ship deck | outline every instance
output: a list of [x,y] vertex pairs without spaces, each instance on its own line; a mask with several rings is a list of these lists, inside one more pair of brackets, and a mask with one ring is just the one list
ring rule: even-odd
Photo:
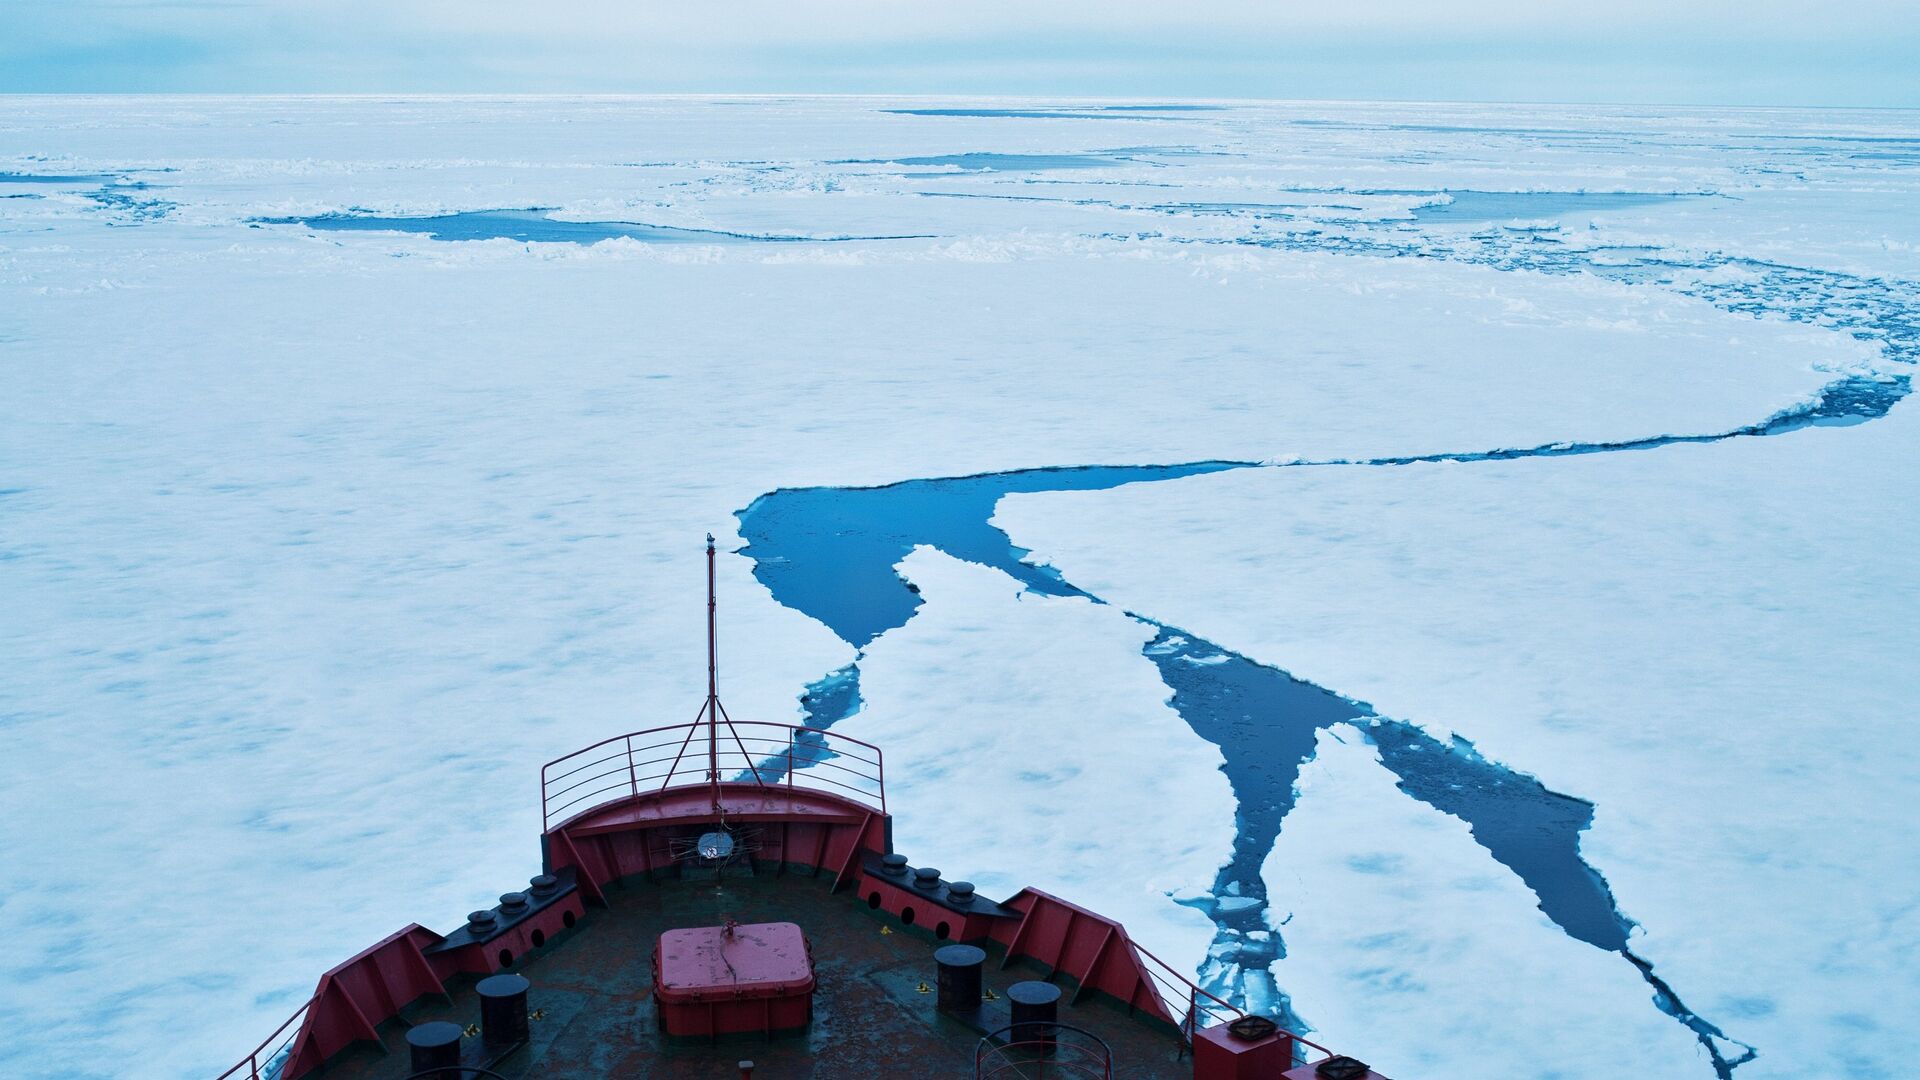
[[[739,868],[718,879],[711,871],[672,880],[629,879],[608,888],[608,904],[512,967],[530,980],[531,1041],[491,1068],[511,1080],[592,1076],[736,1080],[741,1060],[755,1062],[754,1080],[828,1080],[891,1076],[972,1077],[981,1031],[936,1012],[933,935],[866,907],[853,892],[830,893],[827,879],[763,866],[756,875]],[[817,984],[812,1022],[804,1034],[727,1036],[717,1041],[668,1039],[658,1026],[649,959],[660,933],[674,928],[718,925],[730,917],[741,923],[789,921],[800,925],[811,944]],[[1187,1080],[1193,1073],[1174,1029],[1094,993],[1071,1005],[1071,990],[1061,1000],[1059,1021],[1096,1035],[1112,1049],[1115,1077],[1125,1080]],[[407,1028],[436,1019],[477,1026],[480,1004],[469,979],[450,986],[450,998],[427,997],[379,1028],[383,1046],[350,1049],[318,1074],[326,1080],[397,1080],[408,1075]],[[989,944],[984,985],[1002,1001],[1010,984],[1049,975],[1024,960],[1002,970],[1003,949]],[[1059,1075],[1034,1064],[1001,1074],[1009,1078]]]

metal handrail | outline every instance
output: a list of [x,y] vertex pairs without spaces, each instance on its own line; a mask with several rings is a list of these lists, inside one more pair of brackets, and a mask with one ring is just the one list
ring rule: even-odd
[[[706,722],[698,718],[691,723],[657,727],[611,736],[544,764],[541,771],[543,829],[603,805],[644,793],[712,782],[706,756],[688,752]],[[715,749],[720,775],[765,786],[825,790],[886,811],[883,752],[873,744],[819,728],[762,721],[730,721]]]
[[306,1015],[315,1000],[311,998],[299,1006],[283,1023],[246,1057],[218,1076],[214,1080],[230,1080],[241,1077],[251,1080],[278,1080],[283,1064],[300,1029],[298,1024]]
[[[1129,941],[1143,971],[1149,978],[1151,987],[1169,1016],[1175,1015],[1168,999],[1186,1002],[1186,1013],[1177,1022],[1183,1038],[1190,1044],[1195,1031],[1246,1016],[1244,1010],[1205,990],[1139,944]],[[1319,1052],[1322,1056],[1332,1056],[1331,1050],[1291,1030],[1281,1027],[1281,1031],[1297,1044]]]
[[[1044,1080],[1049,1074],[1109,1080],[1113,1077],[1111,1050],[1101,1038],[1077,1027],[1046,1021],[1029,1021],[1000,1028],[981,1038],[976,1048],[974,1080],[989,1080],[1010,1073],[1019,1080]],[[1027,1071],[1036,1068],[1037,1074]]]

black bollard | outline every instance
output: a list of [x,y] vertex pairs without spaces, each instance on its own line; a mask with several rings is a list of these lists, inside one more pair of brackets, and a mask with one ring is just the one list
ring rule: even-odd
[[482,1038],[489,1048],[508,1047],[529,1041],[529,1024],[527,1004],[529,981],[519,974],[502,973],[481,980],[476,987],[481,1003]]
[[982,999],[982,973],[986,953],[978,947],[955,943],[937,949],[934,954],[937,967],[937,1006],[941,1011],[970,1013],[978,1010]]
[[460,1043],[463,1032],[459,1025],[448,1021],[433,1021],[413,1026],[405,1035],[410,1049],[411,1072],[418,1073],[438,1069],[445,1070],[434,1075],[445,1080],[458,1080],[460,1073]]
[[1061,991],[1057,986],[1041,981],[1022,981],[1011,986],[1007,993],[1013,1026],[1009,1037],[1013,1043],[1039,1044],[1036,1048],[1044,1052],[1050,1052],[1056,1043],[1058,1012]]

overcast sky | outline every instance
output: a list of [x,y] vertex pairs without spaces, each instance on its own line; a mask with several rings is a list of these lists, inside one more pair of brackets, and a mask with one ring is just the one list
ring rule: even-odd
[[709,0],[668,5],[648,0],[0,0],[0,91],[427,92],[855,92],[1613,102],[1920,107],[1920,0],[1583,0],[1268,0],[1107,1],[991,0]]

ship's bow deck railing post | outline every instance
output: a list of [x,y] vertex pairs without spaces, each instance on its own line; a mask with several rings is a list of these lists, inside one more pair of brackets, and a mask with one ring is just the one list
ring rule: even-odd
[[757,721],[729,721],[730,736],[714,746],[715,766],[686,752],[706,724],[698,720],[693,723],[652,728],[614,736],[547,763],[541,771],[542,824],[548,832],[560,823],[605,804],[677,786],[711,784],[709,773],[716,769],[724,782],[746,782],[769,790],[807,788],[837,794],[886,812],[883,754],[875,745],[821,728]]
[[625,745],[630,784],[630,793],[633,797],[638,795],[638,780],[633,755],[632,739],[630,735],[625,737]]

